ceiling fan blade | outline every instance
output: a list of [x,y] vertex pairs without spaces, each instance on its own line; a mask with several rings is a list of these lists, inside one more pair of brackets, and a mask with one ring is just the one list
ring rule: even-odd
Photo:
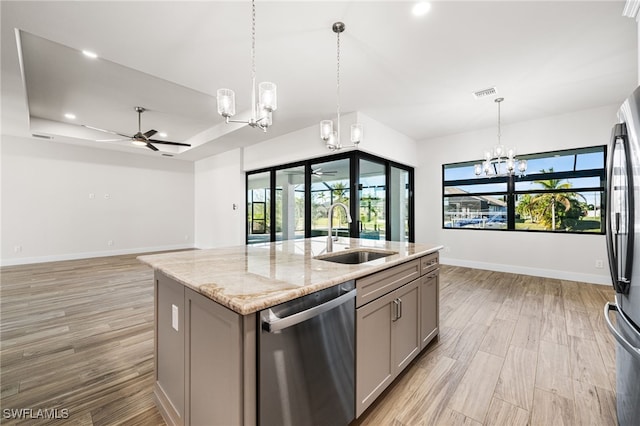
[[170,145],[181,146],[185,146],[189,147],[192,145],[185,143],[177,142],[158,140],[152,139],[148,139],[148,141],[154,143]]
[[153,130],[146,131],[148,132],[143,133],[144,137],[148,139],[157,133],[157,131],[152,129]]
[[86,125],[80,125],[83,127],[88,128],[94,130],[100,131],[106,133],[108,133],[120,136],[127,138],[131,138],[131,136],[108,130],[95,127]]
[[159,151],[159,149],[154,146],[150,143],[148,143],[147,142],[146,147],[154,151]]

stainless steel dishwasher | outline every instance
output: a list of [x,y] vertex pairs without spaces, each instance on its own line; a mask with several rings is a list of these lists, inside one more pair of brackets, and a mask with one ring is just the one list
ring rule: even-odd
[[355,396],[354,392],[355,334],[355,281],[349,281],[261,311],[259,316],[260,330],[258,337],[259,362],[258,369],[258,418],[260,426],[294,426],[335,426],[346,425],[354,419]]

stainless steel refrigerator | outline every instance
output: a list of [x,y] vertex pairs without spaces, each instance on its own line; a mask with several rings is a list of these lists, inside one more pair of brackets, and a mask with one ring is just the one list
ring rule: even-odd
[[608,174],[606,229],[606,238],[610,269],[614,288],[616,292],[615,301],[606,304],[604,309],[606,324],[616,340],[616,390],[618,422],[621,426],[638,425],[640,421],[640,138],[640,86],[632,94],[623,104],[618,112],[618,123],[614,125],[608,152],[607,174]]

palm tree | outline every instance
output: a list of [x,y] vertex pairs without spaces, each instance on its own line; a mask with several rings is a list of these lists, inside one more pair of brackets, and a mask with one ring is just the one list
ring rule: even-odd
[[[530,205],[534,206],[538,205],[541,209],[541,213],[544,221],[544,215],[551,209],[551,230],[556,231],[556,218],[558,206],[561,205],[564,207],[563,212],[567,212],[572,208],[572,203],[576,202],[576,195],[584,198],[580,193],[568,192],[556,192],[538,195],[530,200]],[[545,190],[567,190],[571,189],[571,183],[565,182],[561,179],[548,179],[546,180],[536,180],[535,183],[541,184]],[[547,171],[542,168],[541,173],[553,173],[553,167]]]

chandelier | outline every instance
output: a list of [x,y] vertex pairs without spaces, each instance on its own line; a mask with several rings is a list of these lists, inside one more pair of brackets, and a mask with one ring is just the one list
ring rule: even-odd
[[493,100],[497,103],[498,109],[498,143],[489,151],[485,151],[484,156],[484,161],[474,165],[474,171],[476,176],[480,176],[483,172],[486,176],[508,176],[516,173],[521,176],[527,171],[527,160],[518,160],[515,156],[515,148],[505,149],[501,142],[501,132],[500,109],[500,105],[504,98],[500,97]]
[[355,147],[361,142],[363,131],[362,125],[357,123],[351,125],[351,145],[342,145],[341,141],[340,124],[340,118],[341,114],[340,109],[340,35],[345,29],[344,23],[340,22],[335,22],[332,27],[333,32],[337,34],[337,91],[337,113],[336,128],[334,131],[334,124],[332,120],[322,120],[320,123],[320,135],[322,140],[325,141],[327,148],[333,151],[339,150],[346,147]]
[[[252,127],[262,129],[265,133],[268,127],[272,125],[272,112],[277,109],[277,100],[276,85],[271,82],[262,82],[256,87],[255,34],[256,19],[255,6],[255,0],[252,0],[252,8],[251,59],[252,63],[251,76],[252,84],[251,99],[252,113],[248,121],[229,119],[235,115],[235,94],[233,90],[224,88],[217,90],[217,109],[219,114],[225,118],[225,123],[240,123],[247,124]],[[258,99],[256,103],[256,88],[258,88]]]

